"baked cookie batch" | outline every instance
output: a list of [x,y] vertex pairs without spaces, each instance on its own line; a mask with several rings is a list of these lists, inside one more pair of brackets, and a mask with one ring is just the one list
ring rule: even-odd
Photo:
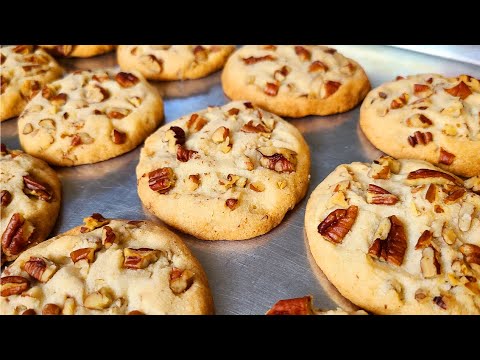
[[[124,154],[144,142],[136,172],[138,196],[145,207],[169,226],[203,240],[246,240],[269,232],[306,196],[310,177],[310,151],[300,131],[279,116],[327,115],[348,111],[361,102],[360,127],[371,142],[387,154],[369,164],[356,162],[340,165],[318,185],[309,198],[305,215],[305,230],[312,257],[339,292],[356,305],[374,314],[480,314],[480,80],[464,74],[451,79],[437,74],[423,74],[397,78],[370,91],[370,82],[361,65],[328,47],[313,45],[255,45],[238,48],[230,45],[119,45],[117,51],[119,69],[96,69],[73,72],[60,79],[64,72],[53,57],[91,57],[116,49],[113,45],[23,45],[1,47],[1,121],[17,116],[18,132],[23,151],[1,147],[1,281],[0,314],[34,315],[85,314],[214,314],[214,305],[205,272],[178,235],[150,221],[110,219],[96,213],[84,219],[84,224],[48,240],[61,207],[61,183],[55,171],[47,165],[74,166],[102,161]],[[159,127],[164,117],[163,100],[147,80],[160,81],[198,79],[223,68],[221,79],[225,94],[234,101],[222,106],[209,106]],[[348,313],[341,309],[325,311],[314,308],[311,295],[301,298],[280,300],[266,314],[275,315],[367,314],[364,310]]]

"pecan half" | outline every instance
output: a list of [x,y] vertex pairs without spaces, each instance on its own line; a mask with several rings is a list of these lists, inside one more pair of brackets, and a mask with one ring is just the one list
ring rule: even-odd
[[439,171],[430,169],[419,169],[409,173],[405,181],[409,185],[415,185],[430,184],[430,183],[439,185],[452,183],[461,185],[461,180],[457,179],[449,174]]
[[75,263],[82,260],[87,260],[88,263],[93,263],[94,261],[96,248],[92,248],[88,247],[89,248],[83,248],[75,250],[70,253],[70,257],[74,263]]
[[327,240],[335,244],[343,243],[342,242],[344,238],[350,230],[354,223],[357,217],[358,213],[358,207],[354,205],[350,205],[348,209],[338,209],[330,213],[318,226],[318,232]]
[[31,195],[35,196],[44,201],[49,202],[53,199],[53,192],[47,184],[43,184],[37,181],[32,177],[32,176],[28,175],[23,177],[24,187],[24,191],[27,195]]
[[312,296],[304,296],[306,297],[281,300],[274,304],[272,308],[267,311],[266,315],[314,315],[315,313],[313,307],[312,300]]
[[208,121],[204,118],[195,113],[196,114],[192,114],[189,120],[187,121],[186,125],[189,130],[194,131],[199,131],[205,126]]
[[311,52],[302,46],[295,46],[295,52],[302,61],[309,61],[311,58]]
[[455,158],[455,155],[445,150],[444,148],[440,147],[439,163],[447,165],[451,165],[453,162]]
[[130,73],[123,72],[119,72],[115,77],[116,82],[122,87],[124,88],[128,88],[133,86],[137,84],[140,80],[134,75]]
[[421,235],[419,238],[415,247],[415,250],[423,249],[430,246],[431,243],[433,239],[433,234],[431,231],[427,230],[425,230]]
[[41,257],[30,257],[29,261],[24,264],[24,270],[32,277],[41,282],[45,283],[54,275],[57,270],[56,264],[49,260],[45,258]]
[[449,89],[444,89],[447,93],[455,97],[459,97],[460,99],[464,100],[473,93],[472,92],[469,86],[462,81],[460,81],[460,83],[454,87]]
[[195,157],[195,153],[196,155],[198,152],[193,150],[189,150],[183,146],[181,145],[180,144],[177,148],[177,160],[181,161],[182,162],[186,162]]
[[123,132],[121,132],[115,129],[113,129],[111,134],[112,142],[116,144],[123,144],[126,142],[127,138],[127,134]]
[[388,235],[384,241],[378,238],[374,241],[368,252],[369,255],[394,265],[400,266],[403,262],[404,257],[407,246],[407,240],[403,225],[399,219],[394,215],[389,217],[391,225]]
[[0,295],[3,297],[7,297],[13,295],[18,295],[22,293],[27,290],[30,286],[29,280],[23,277],[19,276],[7,276],[1,278],[0,283],[1,281],[1,291]]
[[270,96],[276,96],[278,93],[279,87],[278,85],[273,83],[267,82],[265,87],[264,89],[264,93]]
[[11,193],[7,190],[2,190],[0,194],[1,202],[1,206],[4,207],[8,206],[11,202],[12,201],[12,197]]
[[373,184],[369,184],[367,195],[367,201],[369,204],[386,205],[394,205],[398,202],[399,198],[395,195],[392,194],[388,191],[378,186]]
[[5,230],[2,235],[2,249],[4,254],[8,256],[16,255],[25,249],[29,242],[28,239],[29,238],[25,239],[26,236],[24,228],[25,220],[20,213],[16,213],[12,215],[12,216]]
[[174,187],[175,183],[175,176],[173,170],[169,167],[165,167],[153,171],[148,173],[149,182],[149,186],[152,190],[157,192],[161,194],[166,194],[170,189]]
[[247,58],[243,58],[242,61],[243,59],[244,64],[249,65],[255,64],[259,62],[266,61],[273,61],[277,59],[271,55],[267,55],[265,56],[259,57],[255,57],[251,56]]
[[261,147],[256,150],[263,156],[260,160],[260,164],[265,168],[279,172],[294,172],[295,170],[297,160],[296,159],[297,154],[293,151],[285,148],[265,147]]
[[143,269],[159,259],[161,252],[162,251],[145,248],[134,249],[132,248],[125,248],[123,252],[124,252],[124,261],[123,265],[125,268],[137,270],[138,269]]
[[431,132],[424,132],[416,131],[413,135],[408,137],[408,141],[411,146],[414,147],[418,144],[422,145],[426,145],[432,141],[433,141],[433,136]]
[[312,62],[309,67],[309,72],[316,72],[320,71],[324,72],[328,71],[328,66],[322,62],[318,60],[313,62]]
[[173,267],[170,273],[169,286],[173,293],[177,295],[186,291],[192,286],[194,279],[194,273],[190,270],[187,269],[183,270]]

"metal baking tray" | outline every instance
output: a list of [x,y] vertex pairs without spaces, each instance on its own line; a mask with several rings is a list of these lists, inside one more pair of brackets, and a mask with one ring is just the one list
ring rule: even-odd
[[[187,244],[206,270],[213,295],[217,314],[264,314],[277,300],[310,294],[314,296],[316,306],[326,309],[334,309],[339,303],[347,309],[353,306],[345,301],[326,280],[311,258],[304,237],[304,216],[307,199],[316,186],[339,164],[360,161],[370,162],[381,154],[364,136],[358,126],[359,106],[352,110],[342,114],[322,117],[312,116],[291,121],[304,135],[311,149],[312,161],[310,186],[305,199],[298,204],[295,209],[287,214],[283,222],[269,233],[251,240],[232,242],[219,241],[213,242],[199,240],[187,235],[182,235]],[[63,184],[63,198],[61,212],[51,237],[80,224],[85,216],[97,211],[107,217],[116,218],[157,220],[143,209],[136,190],[135,168],[139,158],[140,147],[124,155],[101,163],[70,168],[57,168]],[[465,73],[480,78],[480,67],[471,63],[452,60],[388,46],[333,46],[345,55],[354,59],[365,68],[373,87],[402,75],[433,72],[453,76]],[[223,93],[220,80],[220,71],[206,78],[198,80],[154,83],[164,98],[166,122],[172,121],[185,114],[213,105],[222,105],[229,101]],[[68,71],[92,68],[117,66],[114,52],[106,55],[88,59],[69,59],[60,61]],[[19,148],[17,133],[17,121],[13,119],[1,123],[1,140],[10,148]],[[460,47],[452,50],[459,60],[465,60]]]

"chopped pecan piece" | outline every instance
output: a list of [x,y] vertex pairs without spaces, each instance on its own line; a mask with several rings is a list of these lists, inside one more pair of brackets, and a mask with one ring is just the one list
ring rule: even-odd
[[247,58],[244,58],[242,59],[245,64],[248,65],[256,64],[256,63],[264,61],[273,61],[277,59],[271,55],[264,55],[266,56],[259,57],[255,57],[251,56]]
[[190,118],[187,122],[186,125],[189,130],[194,131],[200,131],[205,125],[208,121],[205,118],[201,117],[197,114],[192,114]]
[[123,72],[119,72],[115,77],[116,82],[122,87],[125,88],[131,87],[137,84],[140,80],[134,75],[130,73]]
[[189,150],[183,146],[181,145],[180,144],[177,148],[177,160],[181,161],[182,162],[186,162],[195,157],[195,154],[199,153],[197,151]]
[[433,234],[431,231],[427,230],[425,230],[421,235],[419,238],[415,247],[415,250],[422,249],[429,247],[433,238]]
[[11,203],[12,197],[11,193],[7,190],[2,190],[0,194],[1,202],[1,206],[4,207],[8,206]]
[[394,215],[389,217],[391,227],[386,240],[376,239],[370,248],[368,254],[373,257],[387,262],[394,265],[400,266],[403,262],[404,257],[407,246],[406,236],[403,225],[399,219]]
[[369,184],[367,195],[367,202],[371,204],[384,205],[394,205],[398,202],[399,198],[397,196],[392,194],[388,191],[380,187],[373,184]]
[[420,264],[421,270],[424,278],[432,278],[441,273],[441,268],[440,263],[438,259],[439,255],[433,247],[429,246],[429,247],[424,248],[422,252],[422,256]]
[[82,233],[88,232],[100,227],[101,227],[109,223],[110,221],[102,216],[102,215],[98,213],[94,213],[89,217],[87,217],[83,219],[85,226],[82,227],[81,230]]
[[475,264],[480,265],[480,246],[479,246],[472,244],[463,244],[459,249],[461,253],[465,256],[465,261],[470,264]]
[[271,83],[267,82],[265,87],[264,90],[265,93],[270,96],[275,96],[278,94],[279,86],[273,83]]
[[238,115],[238,113],[241,111],[237,108],[233,108],[229,109],[227,113],[231,116]]
[[462,198],[466,193],[467,192],[465,188],[459,187],[455,187],[453,191],[444,199],[444,201],[446,204],[450,204],[454,203],[458,200]]
[[124,261],[123,265],[125,268],[137,270],[138,269],[143,269],[159,259],[161,252],[162,251],[145,248],[136,249],[128,248],[124,248]]
[[102,234],[102,242],[103,246],[107,249],[110,248],[115,241],[116,237],[116,235],[113,230],[110,226],[107,225],[103,227]]
[[22,293],[27,290],[30,286],[29,280],[23,277],[19,276],[7,276],[1,278],[1,297],[7,297],[13,295],[18,295]]
[[460,99],[464,100],[473,93],[471,91],[469,86],[462,81],[460,81],[460,83],[454,87],[449,89],[444,89],[447,93],[455,97],[459,97]]
[[422,114],[415,114],[406,120],[406,125],[410,127],[416,127],[425,128],[429,127],[434,124],[433,123],[429,118]]
[[273,75],[274,79],[278,82],[284,81],[286,77],[289,73],[290,72],[286,65],[285,67],[284,65],[281,69],[275,71]]
[[420,97],[427,97],[434,93],[432,91],[430,87],[430,86],[423,84],[414,84],[414,92],[415,96]]
[[36,181],[32,176],[28,175],[23,177],[24,187],[24,191],[27,195],[31,195],[35,196],[44,201],[49,202],[53,199],[53,193],[49,186]]
[[455,155],[445,150],[444,148],[440,147],[439,163],[447,165],[451,165],[453,162],[455,158]]
[[263,123],[260,123],[256,125],[255,126],[253,120],[250,120],[246,125],[245,123],[241,129],[239,129],[243,132],[248,133],[262,133],[266,134],[271,133],[271,130],[266,127]]
[[278,172],[294,172],[296,165],[296,153],[288,149],[283,148],[267,147],[261,147],[256,150],[263,156],[260,160],[260,164],[267,169],[274,170]]
[[161,168],[148,173],[149,182],[149,186],[152,190],[157,192],[161,194],[166,194],[170,189],[174,187],[175,183],[175,176],[173,170],[169,167],[164,167],[166,168]]
[[236,208],[238,205],[238,199],[230,198],[226,200],[225,205],[232,210],[236,209]]
[[436,200],[436,193],[437,193],[436,189],[436,185],[432,183],[433,184],[430,184],[427,190],[426,195],[426,200],[432,203]]
[[314,315],[315,313],[313,307],[312,300],[312,296],[304,296],[306,297],[282,300],[278,301],[271,309],[267,311],[266,315]]
[[358,206],[352,205],[347,209],[338,209],[330,213],[318,226],[318,232],[327,240],[335,244],[343,243],[342,242],[344,238],[350,230],[354,223],[357,217],[358,213]]
[[192,286],[194,279],[194,273],[190,270],[187,269],[183,270],[176,268],[172,268],[170,273],[170,277],[169,286],[173,293],[177,295],[186,291]]
[[118,144],[123,144],[126,142],[127,138],[127,134],[123,132],[118,131],[117,129],[113,129],[112,132],[111,136],[113,143]]
[[186,136],[184,130],[180,127],[176,126],[172,126],[169,130],[166,131],[165,135],[164,140],[169,143],[169,148],[171,152],[175,152],[175,146],[178,145],[182,145],[184,144],[186,140]]
[[295,46],[295,52],[302,61],[309,61],[311,58],[311,52],[304,47],[302,46]]
[[433,141],[433,136],[431,132],[424,132],[416,131],[413,136],[409,136],[408,139],[409,144],[414,148],[417,144],[422,145],[426,145],[432,141]]
[[24,270],[31,276],[37,280],[44,283],[48,281],[55,273],[57,270],[57,266],[51,261],[45,258],[41,257],[30,257],[29,261],[24,264]]
[[325,98],[330,96],[334,94],[339,88],[341,85],[341,83],[340,82],[332,81],[326,81],[325,85],[324,83],[325,96],[324,96]]
[[60,315],[61,313],[61,309],[58,305],[49,303],[45,305],[42,310],[42,315]]
[[88,263],[93,263],[95,256],[95,251],[98,249],[89,247],[87,248],[83,248],[75,250],[70,253],[70,257],[74,263],[75,263],[81,260],[87,260]]
[[444,300],[442,296],[437,296],[433,298],[433,302],[438,306],[444,310],[448,309],[447,308],[447,305]]
[[402,95],[397,98],[393,100],[392,99],[391,106],[390,104],[391,109],[397,109],[401,108],[407,104],[408,102],[409,96],[407,93],[403,93]]

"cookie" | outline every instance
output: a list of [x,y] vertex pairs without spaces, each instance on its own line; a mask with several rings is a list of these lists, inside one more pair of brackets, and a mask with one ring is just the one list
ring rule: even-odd
[[418,160],[398,160],[385,156],[369,164],[356,162],[338,166],[314,191],[308,201],[305,218],[305,225],[311,251],[316,262],[342,295],[360,307],[377,314],[480,314],[480,196],[465,187],[463,180],[426,162]]
[[115,49],[115,45],[39,45],[54,56],[61,57],[73,57],[86,58],[95,56],[103,54],[111,51]]
[[309,181],[310,155],[308,146],[301,134],[295,127],[277,116],[255,107],[249,102],[233,102],[221,107],[212,107],[187,115],[164,126],[146,140],[137,168],[138,192],[142,203],[159,218],[171,226],[205,240],[242,240],[265,234],[280,223],[287,211],[292,209],[305,195]]
[[78,71],[43,88],[41,92],[32,99],[19,118],[18,125],[20,142],[25,151],[52,164],[62,166],[72,166],[97,162],[121,155],[135,148],[157,128],[163,118],[163,102],[156,89],[151,86],[139,75],[109,70]]
[[1,282],[0,314],[42,314],[46,315],[127,314],[133,315],[188,314],[213,314],[213,303],[207,279],[202,267],[179,237],[165,228],[150,222],[106,219],[98,213],[84,219],[85,225],[71,230],[42,243],[26,251],[2,273]]
[[145,78],[153,80],[174,80],[195,79],[204,77],[222,68],[230,54],[234,51],[235,47],[231,45],[120,45],[117,52],[118,60],[121,69],[125,71],[139,71]]
[[467,75],[452,78],[448,78],[435,74],[421,74],[398,79],[380,86],[369,93],[362,105],[360,116],[360,127],[367,137],[377,148],[394,157],[425,160],[434,164],[445,170],[464,176],[480,175],[480,81]]
[[326,311],[314,308],[313,303],[313,297],[309,295],[301,298],[297,298],[281,300],[274,304],[272,308],[267,311],[266,315],[368,315],[365,311],[361,310],[350,312],[345,311],[339,307],[335,310],[328,310]]
[[0,76],[1,89],[0,102],[0,122],[19,115],[22,111],[30,99],[46,84],[60,77],[64,73],[62,69],[53,58],[44,51],[40,49],[34,50],[33,46],[27,45],[20,45],[16,46],[8,46],[0,48]]
[[280,116],[299,117],[310,115],[328,115],[348,111],[359,103],[365,96],[370,89],[370,83],[362,67],[353,60],[345,57],[334,49],[323,46],[313,45],[296,46],[292,45],[249,45],[237,50],[228,60],[222,74],[222,84],[225,94],[233,100],[246,99],[267,110],[275,113]]
[[8,150],[3,143],[0,158],[1,165],[0,170],[1,176],[0,180],[1,214],[0,230],[2,235],[1,240],[1,263],[14,260],[26,249],[46,239],[53,227],[59,212],[61,197],[61,184],[56,172],[49,167],[45,162],[18,150]]

